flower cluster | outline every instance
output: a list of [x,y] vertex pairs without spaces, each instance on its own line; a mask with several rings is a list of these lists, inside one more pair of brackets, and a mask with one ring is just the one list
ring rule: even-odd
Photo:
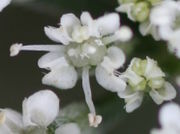
[[175,103],[167,103],[169,104],[165,104],[160,111],[159,120],[160,120],[161,128],[162,129],[153,129],[151,132],[151,134],[179,134],[180,130],[180,106]]
[[94,21],[88,12],[83,12],[80,21],[74,14],[66,14],[62,16],[59,28],[51,27],[45,27],[45,32],[48,37],[54,41],[62,43],[64,45],[32,45],[24,46],[21,44],[13,44],[10,49],[10,55],[13,56],[17,55],[22,50],[27,51],[31,50],[40,51],[49,51],[49,53],[41,57],[38,62],[39,67],[51,71],[42,78],[42,83],[56,87],[60,89],[69,89],[74,87],[78,79],[77,69],[82,76],[82,85],[85,96],[86,102],[90,110],[88,117],[90,126],[97,127],[101,123],[102,119],[101,115],[96,115],[95,107],[93,103],[89,79],[89,71],[95,67],[95,76],[98,83],[107,90],[117,93],[119,97],[125,99],[126,105],[125,107],[127,112],[131,112],[138,108],[142,103],[144,94],[148,92],[155,103],[160,104],[164,101],[173,100],[176,96],[176,91],[172,85],[169,82],[165,81],[165,73],[161,70],[156,61],[153,60],[148,57],[144,60],[138,58],[134,58],[125,72],[123,73],[118,72],[118,70],[125,62],[125,56],[122,50],[116,46],[108,46],[117,41],[128,41],[132,35],[131,31],[126,27],[119,27],[119,16],[114,13],[108,14]]
[[127,89],[118,93],[119,97],[125,99],[126,106],[125,107],[127,112],[131,112],[133,111],[140,106],[143,100],[144,93],[148,93],[156,104],[160,104],[164,101],[173,100],[176,96],[176,91],[172,85],[164,79],[165,75],[159,67],[156,61],[148,57],[144,60],[143,60],[139,58],[133,58],[127,70],[120,76],[125,78],[128,84],[127,85]]
[[86,101],[88,106],[90,110],[89,119],[90,126],[97,127],[100,122],[101,124],[102,116],[96,116],[96,111],[92,99],[90,84],[89,79],[89,70],[95,68],[95,75],[98,83],[106,89],[113,92],[117,92],[125,90],[126,84],[121,78],[116,76],[114,72],[118,68],[122,67],[125,61],[125,56],[123,52],[119,47],[115,46],[111,46],[112,43],[119,41],[123,42],[129,40],[132,36],[132,32],[128,27],[124,26],[120,27],[120,19],[118,14],[114,13],[108,14],[95,20],[92,19],[91,15],[87,12],[83,12],[81,15],[80,20],[73,14],[66,14],[61,17],[60,27],[56,28],[51,26],[44,28],[46,35],[52,40],[59,43],[64,44],[52,45],[38,45],[24,46],[21,44],[15,44],[11,46],[10,51],[10,55],[13,56],[17,55],[21,50],[30,51],[32,50],[37,51],[50,51],[39,59],[38,64],[40,68],[44,68],[51,71],[43,77],[42,82],[43,84],[50,85],[56,87],[60,89],[70,89],[74,87],[78,79],[78,69],[82,77],[82,85],[85,96]]
[[180,17],[180,1],[170,0],[124,0],[119,0],[120,5],[116,10],[120,12],[124,12],[128,14],[128,18],[132,20],[132,21],[136,21],[140,22],[139,30],[143,36],[150,34],[154,37],[155,40],[163,40],[168,42],[168,47],[170,51],[171,52],[175,53],[175,54],[179,59],[180,57],[180,49],[179,45],[180,41],[179,37],[180,35],[180,21],[179,23]]
[[[32,95],[28,98],[24,99],[22,106],[23,112],[22,116],[20,113],[19,113],[13,110],[7,108],[3,109],[0,109],[0,133],[3,134],[22,134],[26,133],[37,134],[46,134],[47,130],[47,127],[55,120],[59,113],[59,100],[58,98],[52,91],[48,90],[42,90]],[[71,133],[76,134],[80,134],[80,129],[76,123],[67,123],[60,126],[55,130],[55,134],[67,134]]]
[[[178,58],[180,58],[180,45],[179,47],[180,39],[179,40],[180,32],[180,3],[179,1],[169,0],[164,0],[161,4],[152,9],[151,16],[150,14],[150,19],[151,29],[156,29],[156,31],[160,39],[167,41],[169,45],[168,46],[170,51],[175,53]],[[153,34],[152,32],[151,34]]]

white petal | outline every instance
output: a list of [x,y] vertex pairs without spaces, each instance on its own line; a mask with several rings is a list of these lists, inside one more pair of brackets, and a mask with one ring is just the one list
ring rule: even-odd
[[44,28],[45,33],[49,38],[50,39],[56,42],[63,43],[65,45],[70,44],[68,43],[72,40],[71,39],[63,28],[57,28],[50,26]]
[[158,27],[153,25],[153,24],[148,21],[144,22],[139,25],[139,30],[142,35],[145,36],[148,34],[151,34],[156,41],[159,41],[161,39]]
[[112,14],[103,15],[105,16],[101,17],[96,20],[97,21],[96,24],[97,22],[99,32],[103,35],[106,35],[111,34],[118,30],[120,25],[120,19],[118,14],[116,13],[110,13]]
[[0,12],[8,5],[10,4],[11,0],[1,0],[0,3]]
[[157,62],[152,59],[151,60],[148,56],[147,58],[147,63],[145,72],[145,76],[149,79],[161,77],[165,77],[165,73],[163,72],[162,71],[159,67],[158,68]]
[[96,68],[96,72],[95,73],[97,82],[103,87],[108,90],[114,92],[118,92],[124,90],[125,90],[126,86],[126,82],[119,77],[115,76],[112,71],[112,73],[111,73],[106,70],[106,69],[101,66],[97,66]]
[[133,71],[131,69],[127,69],[127,71],[121,76],[123,76],[131,81],[132,84],[135,85],[139,84],[140,82],[144,80],[143,78],[138,75]]
[[87,26],[88,30],[88,32],[89,36],[98,37],[100,37],[100,32],[98,28],[98,25],[96,20],[93,20],[93,19],[90,14],[89,12],[83,12],[81,15],[81,21],[82,25]]
[[160,111],[160,115],[159,117],[161,125],[166,128],[166,127],[171,128],[171,127],[176,128],[174,127],[180,128],[180,123],[179,125],[180,117],[180,109],[179,105],[178,105],[174,103],[167,103],[169,104],[165,104]]
[[157,104],[161,104],[162,102],[166,100],[167,101],[174,99],[176,96],[176,91],[172,85],[170,83],[166,82],[164,86],[164,88],[156,90],[152,89],[154,90],[150,91],[150,95],[152,98]]
[[75,68],[71,66],[67,66],[65,67],[61,67],[54,69],[49,73],[44,76],[42,80],[42,83],[48,85],[56,87],[60,89],[70,89],[74,87],[77,81],[78,77],[78,75],[75,69],[73,69]]
[[141,103],[142,105],[143,97],[143,93],[141,92],[135,92],[130,89],[130,87],[127,87],[126,90],[119,92],[118,91],[118,95],[120,98],[124,98],[126,103],[125,107],[127,112],[129,113],[132,112],[139,107],[140,107]]
[[164,91],[165,89],[163,96],[165,100],[171,100],[175,98],[177,93],[176,92],[175,88],[168,82],[166,82],[164,88],[165,88]]
[[171,25],[171,24],[175,18],[175,14],[174,16],[175,12],[174,11],[176,10],[172,9],[174,10],[169,9],[167,6],[161,5],[163,6],[160,6],[156,8],[152,9],[151,13],[150,14],[150,20],[153,25],[160,26],[164,26]]
[[35,125],[40,126],[46,127],[52,123],[55,119],[57,116],[59,112],[59,100],[57,96],[52,91],[48,90],[45,90],[37,92],[36,93],[32,95],[28,98],[23,101],[23,115],[24,125],[27,126]]
[[164,99],[163,101],[163,98],[156,90],[152,89],[149,93],[149,94],[155,103],[159,105],[163,103]]
[[119,6],[116,10],[119,12],[126,13],[128,14],[128,18],[133,21],[135,21],[135,20],[131,13],[132,8],[134,5],[134,3],[126,3],[128,4],[123,4]]
[[67,124],[61,125],[60,127],[56,129],[55,134],[81,134],[81,132],[79,126],[75,123],[69,123]]
[[61,17],[60,23],[64,31],[66,31],[70,37],[71,37],[73,29],[78,26],[80,26],[80,21],[74,14],[70,13],[66,14]]
[[145,36],[148,34],[151,34],[156,41],[159,41],[161,39],[158,27],[154,25],[148,21],[144,22],[139,25],[139,30],[142,35]]
[[[20,114],[17,112],[13,110],[9,109],[0,109],[1,114],[0,129],[0,133],[3,132],[10,132],[6,134],[14,134],[14,133],[17,134],[22,133],[23,129],[23,125],[22,118],[21,114]],[[5,134],[6,133],[3,133],[1,134]]]
[[143,99],[143,95],[141,94],[137,94],[137,96],[133,96],[135,97],[130,100],[128,100],[128,102],[125,107],[127,112],[130,113],[132,112],[141,106]]
[[67,66],[68,64],[66,59],[65,58],[63,53],[59,52],[52,52],[48,53],[42,56],[38,61],[38,66],[41,68],[53,68],[51,67],[59,65],[63,66]]
[[92,24],[93,22],[93,20],[89,12],[84,12],[82,13],[80,19],[81,17],[81,22],[83,25],[87,25],[88,26]]
[[120,48],[112,46],[113,47],[108,48],[107,53],[107,54],[104,58],[103,62],[101,64],[103,67],[108,68],[118,69],[118,68],[122,67],[125,62],[126,58],[125,60],[125,55],[124,53]]

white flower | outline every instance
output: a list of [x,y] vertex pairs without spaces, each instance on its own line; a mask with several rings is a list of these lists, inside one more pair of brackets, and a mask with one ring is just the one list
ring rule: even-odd
[[57,116],[59,112],[59,100],[58,98],[52,91],[48,90],[42,90],[44,91],[40,91],[32,95],[28,98],[26,98],[23,102],[23,119],[24,125],[28,127],[29,126],[37,126],[46,127],[50,125],[55,119]]
[[11,0],[1,0],[0,3],[0,12],[8,5],[10,4]]
[[119,97],[125,99],[126,105],[125,107],[127,112],[131,112],[138,108],[141,104],[145,93],[148,92],[151,97],[156,104],[162,104],[163,101],[166,101],[174,99],[176,96],[176,91],[172,85],[164,80],[165,75],[159,67],[158,68],[157,62],[147,57],[147,59],[146,60],[142,60],[138,58],[134,58],[131,62],[129,67],[121,77],[125,77],[127,80],[128,86],[125,90],[118,93]]
[[22,118],[21,114],[20,114],[17,112],[13,110],[9,109],[0,109],[0,134],[22,134],[23,132],[23,127]]
[[[64,44],[52,45],[38,45],[24,46],[21,44],[15,44],[11,46],[10,50],[11,54],[9,55],[13,56],[17,55],[21,50],[30,51],[32,50],[37,51],[45,51],[50,52],[43,56],[39,59],[38,64],[40,68],[45,68],[51,71],[43,77],[42,82],[44,84],[51,85],[58,88],[63,89],[70,89],[74,87],[78,79],[78,74],[76,70],[81,70],[82,74],[82,84],[85,95],[86,101],[92,115],[96,118],[96,113],[94,105],[92,99],[91,91],[89,79],[89,71],[92,67],[96,66],[95,72],[96,78],[98,83],[106,89],[115,92],[120,91],[125,89],[126,83],[122,79],[118,77],[114,74],[115,70],[123,66],[125,61],[125,57],[123,51],[119,48],[115,46],[108,47],[108,45],[114,42],[119,41],[127,41],[131,38],[132,34],[131,30],[124,26],[120,28],[120,19],[118,14],[114,13],[108,14],[95,20],[94,21],[88,12],[83,12],[81,15],[80,20],[73,14],[66,14],[61,17],[60,23],[60,27],[57,28],[49,26],[44,28],[46,35],[52,40],[59,43]],[[100,122],[94,122],[94,125],[90,123],[93,126],[97,126]]]
[[79,126],[75,123],[69,123],[62,125],[56,129],[55,134],[81,134],[81,132]]
[[54,121],[57,116],[59,112],[59,100],[58,98],[52,91],[48,90],[43,90],[45,91],[40,91],[34,94],[27,99],[26,98],[23,102],[23,115],[22,115],[15,111],[8,109],[0,109],[0,133],[3,134],[23,134],[23,131],[28,130],[30,130],[35,127],[42,128],[44,129],[44,132],[47,128],[47,126],[48,126]]
[[179,45],[180,41],[179,37],[180,35],[180,25],[179,21],[180,17],[180,3],[179,1],[169,0],[165,0],[158,5],[154,7],[151,11],[150,15],[150,19],[149,24],[143,24],[140,26],[140,30],[143,35],[145,35],[149,33],[152,34],[155,39],[160,40],[164,40],[168,42],[168,47],[170,51],[175,53],[177,57],[180,57],[180,49]]
[[159,118],[161,126],[161,129],[153,129],[151,132],[151,134],[179,134],[180,132],[180,106],[174,103],[167,103],[169,104],[165,104],[160,111]]

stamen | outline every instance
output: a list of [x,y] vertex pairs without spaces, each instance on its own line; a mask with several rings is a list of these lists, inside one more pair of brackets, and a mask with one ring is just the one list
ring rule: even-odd
[[98,127],[98,126],[102,121],[102,116],[97,115],[97,116],[92,114],[91,112],[89,115],[88,113],[89,123],[91,127],[97,127]]
[[114,42],[119,41],[125,42],[131,39],[132,37],[132,32],[130,28],[126,26],[122,26],[121,28],[112,35],[102,38],[104,39],[102,40],[105,45],[107,45]]
[[101,122],[102,121],[102,117],[100,115],[96,115],[95,107],[93,102],[92,99],[92,95],[90,86],[89,75],[89,67],[85,67],[83,68],[82,77],[82,84],[85,96],[86,102],[89,108],[90,112],[89,116],[88,114],[89,122],[90,126],[94,127],[98,127],[98,126]]
[[61,44],[49,45],[33,45],[23,46],[23,44],[21,43],[15,43],[17,44],[13,44],[10,48],[10,56],[13,56],[11,57],[18,55],[20,51],[60,51],[64,50],[64,46],[60,45]]

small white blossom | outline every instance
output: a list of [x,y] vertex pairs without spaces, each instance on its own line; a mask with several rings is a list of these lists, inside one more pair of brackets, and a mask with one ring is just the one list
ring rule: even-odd
[[180,41],[179,37],[180,35],[180,22],[179,24],[180,16],[180,3],[179,1],[171,0],[164,0],[158,5],[153,8],[150,13],[149,21],[145,22],[140,25],[140,30],[143,35],[150,34],[152,34],[155,39],[158,40],[164,40],[168,42],[168,47],[170,51],[175,53],[177,57],[180,57],[180,49],[179,45]]
[[179,134],[180,132],[180,106],[175,103],[167,103],[169,104],[165,104],[160,111],[159,115],[159,119],[161,126],[161,128],[159,129],[153,129],[151,132],[151,134]]
[[90,114],[95,116],[92,118],[99,120],[92,123],[90,118],[90,125],[96,127],[101,121],[99,118],[101,116],[96,116],[96,111],[92,99],[90,84],[89,79],[89,71],[92,67],[96,67],[95,71],[95,75],[98,83],[106,89],[115,92],[120,91],[125,89],[126,84],[121,78],[116,76],[114,72],[118,68],[122,67],[125,61],[125,56],[123,52],[119,47],[113,46],[109,47],[109,44],[119,41],[128,41],[132,37],[132,33],[129,28],[124,26],[120,28],[120,19],[118,14],[114,13],[108,14],[95,20],[94,21],[88,12],[83,12],[81,15],[80,20],[73,14],[66,14],[61,17],[60,23],[60,27],[56,28],[51,26],[44,28],[46,35],[52,40],[59,43],[64,44],[52,45],[39,45],[23,46],[20,44],[15,44],[10,47],[11,54],[9,55],[13,56],[17,55],[21,50],[30,51],[32,50],[37,51],[45,51],[50,52],[43,56],[39,59],[38,64],[40,68],[45,68],[51,71],[43,77],[42,82],[44,84],[53,86],[62,89],[70,89],[74,87],[78,79],[78,74],[76,70],[81,70],[82,74],[82,84],[85,97],[88,106],[90,110]]
[[128,86],[127,86],[126,90],[119,92],[118,94],[120,98],[124,98],[125,100],[126,105],[125,107],[127,112],[131,112],[138,108],[141,104],[142,103],[144,94],[147,92],[151,97],[156,104],[160,104],[164,101],[166,101],[174,99],[176,96],[176,91],[172,85],[164,80],[165,75],[162,71],[157,64],[157,62],[147,57],[147,59],[146,60],[142,60],[138,58],[134,58],[131,62],[130,65],[126,71],[121,75],[127,79]]
[[23,134],[23,132],[27,130],[29,131],[33,128],[37,127],[38,128],[42,128],[44,132],[45,132],[48,126],[55,120],[58,115],[59,111],[59,100],[58,98],[52,91],[48,90],[43,90],[45,91],[40,91],[34,94],[27,99],[26,98],[23,102],[23,113],[22,115],[17,112],[13,110],[7,109],[0,109],[0,133],[3,134]]
[[1,0],[0,3],[0,12],[7,6],[10,4],[11,0]]
[[42,90],[44,91],[40,91],[32,95],[28,98],[26,98],[23,102],[23,119],[24,125],[28,127],[29,126],[38,126],[45,127],[45,128],[51,124],[55,119],[57,116],[59,112],[59,100],[58,98],[52,91],[48,90]]
[[0,109],[0,134],[22,134],[23,132],[23,127],[22,118],[21,114],[20,114],[17,112],[13,110],[9,109]]

